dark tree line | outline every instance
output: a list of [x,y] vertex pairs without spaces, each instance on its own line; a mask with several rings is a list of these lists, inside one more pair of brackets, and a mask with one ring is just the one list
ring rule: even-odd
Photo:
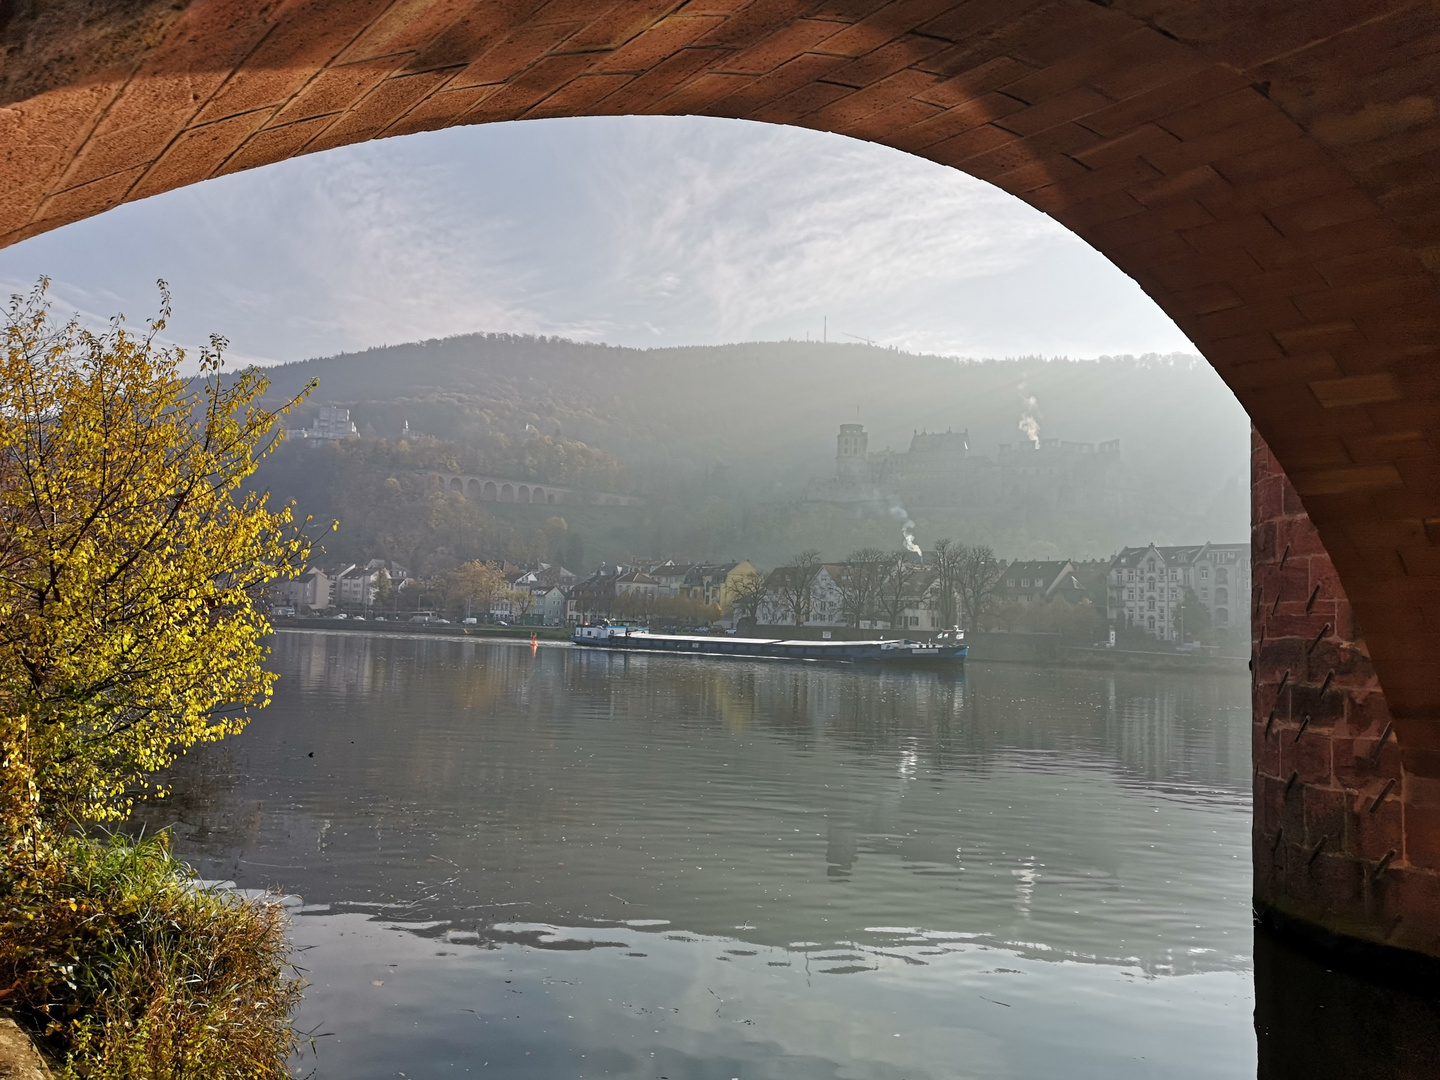
[[942,624],[946,626],[962,625],[966,628],[975,628],[998,584],[1003,566],[989,546],[957,544],[947,538],[936,542],[932,556],[937,575],[937,591]]

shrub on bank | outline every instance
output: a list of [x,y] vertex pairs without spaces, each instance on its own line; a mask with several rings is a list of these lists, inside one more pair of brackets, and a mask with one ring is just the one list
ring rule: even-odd
[[192,871],[171,858],[166,841],[98,841],[74,835],[74,824],[124,820],[135,799],[156,791],[155,776],[191,747],[241,731],[251,710],[268,704],[275,676],[263,664],[270,627],[255,598],[267,584],[306,566],[311,546],[292,512],[245,488],[290,406],[268,411],[256,404],[268,385],[259,372],[223,373],[224,340],[215,336],[199,355],[199,377],[184,374],[185,353],[161,344],[169,311],[162,282],[162,313],[137,335],[118,316],[103,333],[51,318],[43,279],[28,297],[15,297],[0,317],[0,913],[0,1005],[37,1030],[70,1080],[264,1079],[282,1077],[295,1039],[288,1017],[300,991],[287,966],[282,909],[197,886]]
[[289,1076],[287,1062],[297,1043],[289,1015],[301,995],[300,983],[287,963],[283,910],[277,903],[243,898],[224,890],[199,887],[190,868],[172,858],[164,835],[131,842],[118,837],[105,841],[67,836],[41,854],[13,852],[0,873],[0,985],[10,988],[0,1001],[41,1036],[41,1043],[70,1080],[171,1080],[200,1077],[222,1080],[269,1080]]

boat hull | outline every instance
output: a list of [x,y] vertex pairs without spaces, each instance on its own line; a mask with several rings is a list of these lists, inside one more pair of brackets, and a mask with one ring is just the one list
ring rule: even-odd
[[654,634],[633,628],[618,627],[580,627],[571,640],[577,646],[610,650],[704,657],[736,657],[905,666],[955,666],[963,663],[968,652],[968,646],[957,644],[936,645],[906,640],[884,640],[844,642]]

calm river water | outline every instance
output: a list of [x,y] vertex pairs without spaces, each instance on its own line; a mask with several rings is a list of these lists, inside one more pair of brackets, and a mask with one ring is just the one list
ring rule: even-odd
[[300,1022],[319,1037],[296,1068],[321,1078],[620,1077],[676,1080],[1235,1077],[1256,1075],[1249,853],[1249,698],[1247,677],[1092,673],[976,663],[965,673],[865,671],[789,663],[630,656],[506,643],[299,632],[274,638],[277,697],[241,737],[194,754],[177,773],[177,796],[146,812],[151,825],[174,822],[178,850],[208,876],[297,894],[293,931],[310,984]]

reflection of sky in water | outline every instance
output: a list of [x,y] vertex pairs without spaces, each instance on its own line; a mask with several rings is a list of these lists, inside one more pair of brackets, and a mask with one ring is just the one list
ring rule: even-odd
[[799,942],[789,947],[756,947],[736,938],[620,926],[574,928],[504,923],[494,929],[512,943],[478,950],[474,934],[431,924],[410,927],[354,913],[298,917],[294,933],[314,971],[303,1021],[337,1033],[319,1041],[319,1075],[341,1077],[488,1075],[529,1078],[583,1076],[929,1080],[960,1077],[1221,1077],[1254,1074],[1254,1041],[1247,1027],[1253,999],[1247,974],[1221,971],[1163,979],[1147,978],[1139,969],[1033,959],[963,941],[958,935],[882,934],[841,947]]
[[175,819],[180,850],[208,875],[285,888],[307,901],[294,926],[313,985],[301,1021],[337,1033],[320,1041],[320,1077],[465,1075],[690,1077],[1213,1076],[1251,1072],[1247,680],[1237,677],[1182,678],[974,665],[966,676],[648,657],[355,635],[285,634],[275,640],[278,699],[240,739],[197,753],[177,776],[177,797],[150,814],[152,825]]

